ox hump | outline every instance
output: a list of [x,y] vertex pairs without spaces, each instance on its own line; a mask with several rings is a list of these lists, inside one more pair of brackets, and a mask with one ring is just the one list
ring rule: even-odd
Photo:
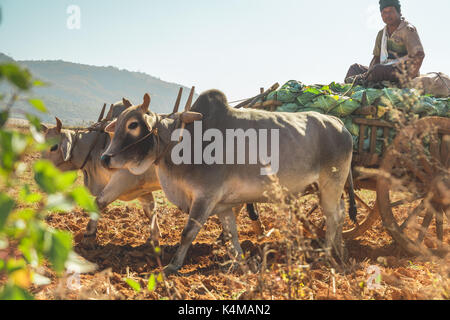
[[193,111],[202,113],[204,116],[210,114],[214,114],[221,111],[229,109],[227,99],[224,93],[218,90],[213,89],[202,93],[199,97],[194,104],[191,109]]

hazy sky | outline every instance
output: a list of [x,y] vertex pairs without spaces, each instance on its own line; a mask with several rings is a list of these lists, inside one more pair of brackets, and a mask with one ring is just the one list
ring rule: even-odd
[[[2,19],[0,26],[0,51],[20,60],[62,59],[68,61],[101,66],[114,66],[134,71],[141,71],[168,81],[190,86],[195,85],[199,91],[215,88],[223,90],[230,100],[245,98],[258,93],[260,88],[294,79],[309,83],[328,83],[332,81],[342,81],[349,66],[353,63],[369,64],[377,32],[383,27],[377,0],[314,1],[294,0],[164,0],[69,0],[0,0]],[[449,43],[450,21],[450,0],[402,0],[403,13],[407,20],[417,27],[427,55],[421,73],[439,71],[450,74]],[[80,29],[69,29],[66,22],[71,15],[66,12],[70,5],[77,5],[80,9]]]

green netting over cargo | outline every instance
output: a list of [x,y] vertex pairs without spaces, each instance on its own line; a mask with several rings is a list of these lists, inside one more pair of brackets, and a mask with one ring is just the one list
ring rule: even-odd
[[[301,112],[314,111],[325,114],[336,116],[342,119],[346,127],[354,138],[355,148],[358,144],[359,132],[359,126],[355,124],[352,119],[364,117],[370,119],[378,119],[388,121],[398,121],[399,113],[411,117],[420,118],[428,116],[450,117],[450,97],[444,98],[437,98],[427,95],[421,96],[417,90],[413,89],[384,88],[384,89],[367,88],[360,86],[353,86],[349,84],[332,83],[328,85],[313,85],[307,86],[298,81],[290,80],[278,90],[273,92],[267,96],[266,100],[276,100],[284,103],[275,111],[280,112]],[[380,153],[384,142],[382,129],[377,134],[377,152]],[[375,112],[365,116],[361,114],[362,108],[367,106],[375,107]],[[365,149],[369,149],[369,137],[364,143]],[[370,136],[370,128],[367,128],[366,137]],[[389,139],[393,138],[394,132],[392,132]]]
[[399,110],[416,114],[420,117],[427,116],[435,116],[450,117],[450,98],[437,98],[430,96],[421,96],[417,90],[413,89],[383,88],[383,89],[365,88],[361,86],[352,87],[352,84],[340,84],[334,82],[328,85],[318,85],[306,86],[299,81],[291,80],[286,83],[278,90],[273,92],[267,96],[266,100],[276,100],[284,103],[276,110],[283,112],[301,112],[306,110],[317,109],[318,112],[334,115],[340,117],[346,117],[351,115],[361,107],[369,105],[374,106],[380,109],[377,118],[385,118],[385,120],[391,120],[388,114],[392,111]]

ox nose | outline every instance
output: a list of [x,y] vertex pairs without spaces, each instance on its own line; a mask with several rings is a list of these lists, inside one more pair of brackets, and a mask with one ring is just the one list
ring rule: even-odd
[[111,158],[111,156],[104,154],[103,156],[102,154],[100,161],[101,159],[101,163],[103,167],[108,169],[110,164]]

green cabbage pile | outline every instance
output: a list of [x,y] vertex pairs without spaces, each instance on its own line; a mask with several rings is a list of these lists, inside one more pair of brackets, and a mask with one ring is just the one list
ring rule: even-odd
[[[353,119],[357,117],[363,117],[393,122],[398,121],[400,112],[409,118],[413,117],[418,118],[430,116],[450,117],[450,97],[444,98],[437,98],[427,95],[421,96],[417,90],[413,89],[384,88],[384,89],[367,88],[360,86],[353,86],[349,84],[332,83],[328,85],[315,85],[307,86],[298,81],[290,80],[278,90],[271,93],[266,97],[266,101],[275,100],[284,103],[275,110],[281,112],[302,112],[313,111],[338,117],[343,121],[346,127],[353,136],[355,148],[358,146],[359,126],[353,123]],[[355,114],[356,111],[365,106],[376,106],[376,115],[364,116]],[[377,143],[377,152],[381,154],[381,147],[383,143],[383,132],[379,129]],[[365,149],[369,150],[369,138],[364,143]],[[370,138],[370,127],[368,132],[366,136]]]

